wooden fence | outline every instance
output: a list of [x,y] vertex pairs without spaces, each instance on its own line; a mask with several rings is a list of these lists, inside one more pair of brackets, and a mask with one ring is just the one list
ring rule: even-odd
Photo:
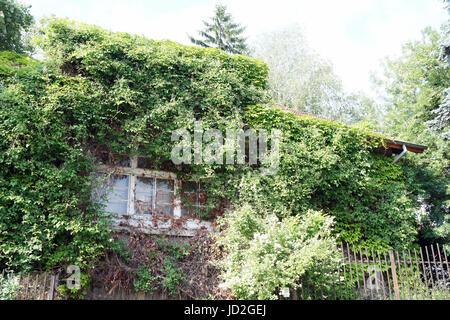
[[321,269],[309,273],[302,278],[300,289],[294,294],[298,299],[311,300],[450,300],[450,270],[446,252],[437,244],[411,250],[382,252],[352,247],[347,244],[341,244],[339,249],[341,256],[338,261],[328,261],[323,263]]
[[59,282],[59,274],[53,274],[45,272],[36,273],[30,273],[25,275],[3,270],[1,274],[0,283],[0,299],[29,300],[54,300],[57,294],[57,290],[56,289]]

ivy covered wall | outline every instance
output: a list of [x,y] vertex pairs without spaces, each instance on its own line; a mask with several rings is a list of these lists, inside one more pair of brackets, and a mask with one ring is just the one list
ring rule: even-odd
[[[59,19],[50,19],[45,22],[36,40],[45,57],[44,63],[5,52],[1,52],[0,59],[13,62],[4,64],[0,71],[0,266],[18,269],[55,267],[72,263],[87,267],[109,247],[111,240],[102,208],[91,201],[92,181],[89,177],[101,159],[102,151],[131,156],[136,154],[149,156],[154,168],[174,171],[183,179],[200,179],[207,182],[210,203],[221,204],[226,198],[232,209],[246,208],[260,216],[273,214],[281,220],[289,216],[301,216],[311,210],[322,211],[324,215],[334,217],[333,237],[357,245],[366,245],[372,248],[404,248],[412,246],[416,240],[415,200],[417,193],[410,192],[411,176],[401,167],[408,164],[392,164],[392,158],[373,153],[373,148],[382,145],[382,138],[363,127],[350,127],[333,122],[307,117],[297,117],[272,106],[266,92],[267,66],[261,61],[238,55],[228,55],[218,50],[183,46],[169,41],[155,41],[123,33],[113,33],[96,27]],[[180,128],[193,129],[194,120],[201,120],[204,128],[216,128],[225,132],[226,128],[280,129],[283,133],[279,171],[274,175],[261,176],[254,165],[173,165],[170,159],[172,146],[171,131]],[[217,207],[211,213],[212,217],[225,213]]]

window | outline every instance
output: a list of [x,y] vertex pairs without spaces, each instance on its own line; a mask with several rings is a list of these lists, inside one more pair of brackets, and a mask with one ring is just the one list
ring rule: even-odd
[[144,177],[137,176],[136,179],[135,198],[134,199],[135,213],[140,214],[144,214],[161,213],[169,215],[174,215],[173,202],[175,200],[174,189],[174,181],[169,179],[163,179]]
[[172,173],[150,170],[150,162],[148,158],[142,157],[136,157],[129,160],[122,160],[114,166],[101,166],[100,171],[105,174],[105,181],[96,193],[97,197],[106,194],[106,211],[120,215],[139,216],[146,216],[156,214],[160,214],[172,216],[181,216],[181,211],[177,203],[176,195],[177,183],[176,175]]
[[122,214],[127,214],[128,198],[129,180],[129,176],[125,175],[113,174],[108,179],[107,187],[111,192],[107,192],[106,211],[108,212]]
[[[174,173],[152,170],[152,164],[149,158],[141,157],[134,157],[130,159],[118,156],[113,156],[105,152],[103,163],[99,169],[99,174],[104,178],[97,189],[92,192],[93,199],[103,199],[106,211],[118,215],[113,219],[116,228],[121,229],[131,227],[135,227],[145,232],[171,234],[179,236],[194,236],[199,229],[214,230],[212,223],[198,218],[202,216],[201,212],[205,207],[206,192],[202,192],[200,183],[194,182],[183,182],[185,188],[181,190],[182,184]],[[178,198],[179,191],[184,191],[192,199],[189,203],[185,203]],[[189,219],[183,219],[183,223],[179,224],[165,217],[180,217],[189,215]]]
[[181,202],[182,202],[181,215],[184,216],[201,216],[207,212],[206,197],[206,191],[202,190],[202,186],[200,182],[190,181],[184,181],[181,188],[182,192],[181,197],[182,197]]

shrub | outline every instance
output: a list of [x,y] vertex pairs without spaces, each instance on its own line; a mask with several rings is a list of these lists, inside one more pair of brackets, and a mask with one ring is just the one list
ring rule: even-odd
[[220,222],[225,229],[218,239],[218,244],[223,246],[226,254],[220,265],[223,270],[224,286],[232,290],[236,298],[243,299],[274,299],[278,297],[277,292],[285,288],[298,289],[300,279],[306,272],[314,270],[325,260],[333,261],[338,258],[332,231],[333,219],[317,211],[307,211],[301,216],[292,216],[281,219],[272,214],[258,214],[249,206],[244,206],[238,210],[228,213]]
[[7,274],[6,276],[2,276],[0,273],[0,300],[14,300],[19,293],[21,286],[19,282],[19,276],[11,276]]

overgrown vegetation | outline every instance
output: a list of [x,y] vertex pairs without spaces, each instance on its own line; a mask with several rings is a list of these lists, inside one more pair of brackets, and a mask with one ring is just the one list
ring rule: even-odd
[[141,153],[153,159],[155,168],[164,168],[170,158],[170,131],[189,123],[202,115],[204,123],[219,124],[240,121],[241,106],[262,100],[263,94],[260,89],[265,85],[266,70],[263,63],[239,56],[230,56],[218,50],[190,48],[170,42],[158,42],[124,34],[113,34],[96,27],[80,25],[62,20],[51,20],[44,26],[39,42],[47,55],[46,72],[41,72],[37,67],[24,74],[18,72],[2,79],[0,98],[1,167],[0,172],[0,257],[1,265],[19,269],[37,267],[46,268],[67,264],[77,264],[81,267],[85,266],[102,252],[108,242],[108,233],[100,206],[90,201],[94,181],[88,177],[103,150],[122,154]]
[[226,290],[219,288],[219,269],[214,265],[221,255],[215,248],[214,241],[209,235],[200,233],[192,237],[184,238],[145,234],[131,228],[132,233],[115,234],[114,237],[119,245],[114,250],[110,251],[98,262],[97,267],[90,272],[94,287],[106,287],[111,294],[120,288],[131,289],[137,292],[144,292],[150,294],[165,294],[169,297],[182,297],[192,299],[205,299],[210,297],[223,298],[228,298],[232,295]]
[[19,276],[12,275],[12,276],[8,274],[4,275],[0,275],[0,300],[14,300],[18,294],[19,290],[20,290],[21,286],[19,282]]
[[[187,47],[168,41],[155,41],[123,33],[112,33],[96,27],[59,19],[46,19],[36,40],[47,59],[39,63],[21,56],[2,54],[1,59],[19,59],[20,63],[10,63],[0,75],[0,266],[16,269],[56,268],[69,264],[76,264],[95,275],[94,264],[107,271],[97,276],[113,286],[131,286],[143,291],[164,290],[173,295],[184,294],[194,298],[211,296],[231,297],[230,292],[218,290],[218,271],[209,260],[220,260],[225,284],[237,298],[274,298],[283,287],[295,288],[298,277],[320,267],[320,258],[333,258],[333,243],[338,240],[371,248],[408,248],[417,243],[417,216],[421,187],[415,184],[417,171],[412,163],[392,164],[393,159],[373,151],[383,152],[383,137],[362,126],[352,127],[310,117],[298,117],[273,107],[267,94],[267,67],[262,61],[225,53],[219,50]],[[222,256],[213,252],[212,239],[192,238],[188,244],[172,244],[149,235],[133,234],[126,244],[127,249],[111,250],[118,244],[111,239],[107,216],[91,196],[95,183],[92,174],[106,152],[123,156],[144,155],[150,158],[154,169],[175,171],[182,180],[205,180],[204,187],[212,206],[208,215],[211,219],[225,213],[219,243],[228,255]],[[204,129],[216,128],[224,132],[228,128],[280,129],[283,134],[280,152],[280,165],[277,174],[262,176],[257,166],[209,164],[176,166],[171,161],[171,132],[182,127],[193,131],[194,120],[201,120]]]
[[427,27],[422,34],[422,39],[406,43],[403,48],[401,57],[394,59],[386,59],[384,66],[384,77],[377,82],[385,92],[386,115],[383,121],[375,124],[377,130],[407,141],[412,141],[429,146],[427,152],[418,156],[408,156],[412,160],[407,162],[409,167],[404,169],[410,173],[412,185],[410,190],[419,196],[425,214],[422,215],[419,228],[422,244],[437,243],[450,243],[450,219],[449,175],[450,169],[448,133],[449,129],[450,109],[444,105],[446,95],[445,91],[450,85],[450,68],[448,63],[440,54],[440,45],[445,39],[444,29],[440,32]]
[[264,300],[277,298],[280,291],[285,288],[296,291],[300,284],[299,280],[306,272],[319,271],[318,265],[323,261],[333,261],[337,259],[337,251],[332,233],[333,220],[319,212],[308,211],[302,217],[296,216],[287,217],[280,221],[278,217],[268,212],[264,214],[254,212],[250,206],[244,206],[239,211],[229,212],[221,222],[226,225],[226,237],[219,237],[218,243],[224,246],[225,256],[220,265],[224,271],[222,276],[224,280],[223,286],[231,289],[237,299],[257,299]]

